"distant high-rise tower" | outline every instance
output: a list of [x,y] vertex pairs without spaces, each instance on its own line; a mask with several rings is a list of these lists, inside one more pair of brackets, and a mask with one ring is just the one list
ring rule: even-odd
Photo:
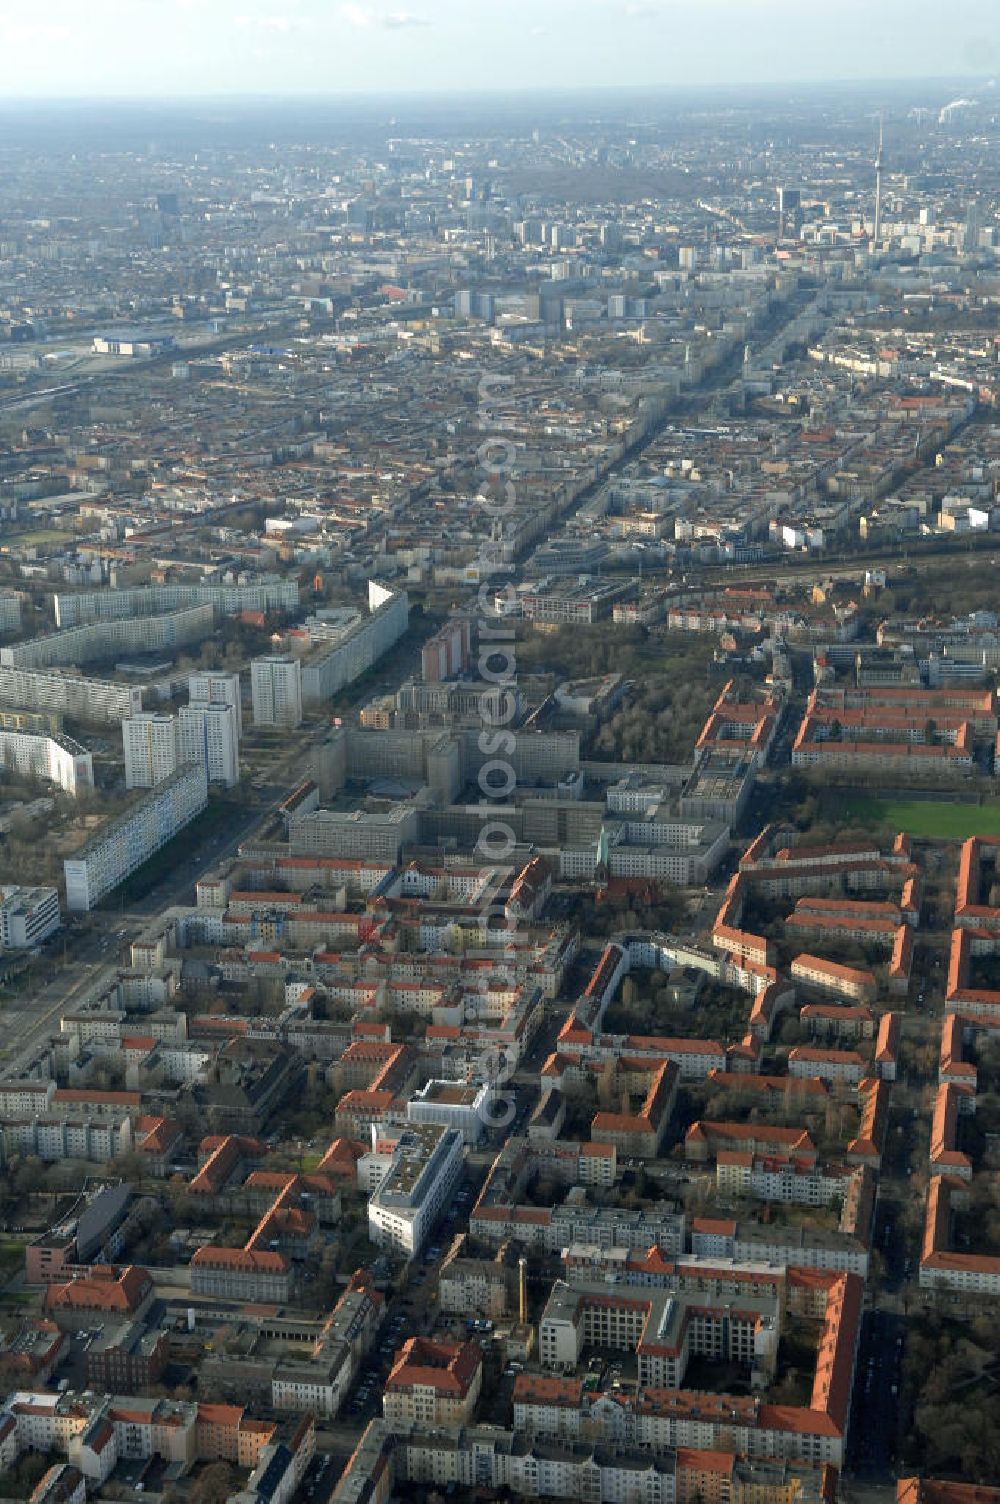
[[882,176],[883,152],[883,122],[880,116],[878,145],[875,162],[875,204],[873,238],[873,246],[877,246],[880,242],[881,230]]
[[973,252],[978,249],[979,241],[979,207],[977,201],[973,200],[968,203],[963,238],[963,249],[967,252]]
[[777,188],[778,206],[778,238],[783,239],[790,232],[797,236],[801,225],[801,190],[781,185]]

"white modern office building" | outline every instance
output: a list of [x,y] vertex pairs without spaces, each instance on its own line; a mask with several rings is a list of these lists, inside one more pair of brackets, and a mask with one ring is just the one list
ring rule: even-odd
[[136,870],[201,812],[207,802],[207,773],[203,764],[184,764],[163,783],[157,785],[94,835],[74,856],[64,861],[67,908],[74,912],[88,912],[105,895]]
[[86,662],[111,658],[118,654],[168,651],[202,641],[213,633],[214,613],[211,606],[194,606],[170,614],[88,624],[66,629],[0,648],[0,663],[8,667],[42,669],[57,666],[77,666]]
[[342,633],[331,638],[323,630],[317,640],[317,645],[304,659],[302,667],[302,696],[308,704],[327,699],[367,672],[399,639],[408,628],[409,606],[407,593],[392,591],[369,580],[368,593],[369,616],[351,620]]
[[232,787],[239,781],[239,748],[240,734],[237,675],[218,676],[214,684],[212,674],[192,676],[191,684],[207,695],[181,708],[177,715],[161,712],[144,712],[123,722],[123,736],[126,788],[153,787],[168,778],[184,763],[201,762],[205,767],[209,781]]
[[302,722],[302,676],[300,660],[290,656],[271,656],[252,660],[251,667],[251,680],[253,717],[255,726],[293,728]]
[[54,613],[57,626],[65,628],[85,623],[126,619],[161,614],[194,606],[211,605],[219,614],[236,614],[245,610],[268,611],[272,610],[293,611],[300,605],[297,581],[283,579],[275,575],[267,575],[248,582],[228,584],[182,584],[148,585],[129,588],[82,592],[60,592],[54,596]]
[[289,850],[291,855],[333,857],[357,860],[384,860],[395,864],[400,858],[403,847],[418,840],[420,825],[420,810],[415,804],[397,803],[384,810],[336,810],[314,809],[293,815],[289,823]]
[[41,734],[18,730],[0,730],[0,764],[26,777],[44,779],[56,785],[72,797],[94,788],[92,756],[84,746],[60,732]]
[[32,947],[41,943],[61,925],[61,913],[57,890],[49,887],[22,887],[18,885],[5,885],[0,888],[0,945],[3,949]]
[[57,670],[47,672],[8,666],[0,662],[0,706],[20,709],[57,712],[84,722],[118,724],[127,716],[137,714],[143,709],[141,688],[104,680],[88,678]]
[[[441,1212],[449,1202],[463,1168],[463,1139],[460,1130],[427,1124],[411,1124],[390,1138],[373,1127],[373,1153],[358,1162],[359,1178],[366,1176],[369,1184],[376,1183],[368,1203],[369,1238],[375,1245],[394,1249],[411,1258],[419,1253]],[[384,1162],[384,1171],[378,1180],[379,1161]]]
[[208,704],[213,705],[234,706],[237,712],[237,722],[238,732],[243,731],[241,687],[239,674],[210,670],[191,674],[188,683],[189,701],[191,705]]
[[489,1117],[492,1088],[485,1082],[478,1085],[446,1080],[430,1080],[407,1102],[407,1119],[412,1122],[432,1124],[457,1130],[466,1144],[473,1145],[479,1142]]
[[3,1121],[0,1130],[4,1152],[8,1155],[32,1156],[51,1164],[64,1159],[103,1162],[132,1150],[133,1145],[132,1124],[127,1115],[119,1119],[70,1121],[47,1118],[32,1118]]
[[177,716],[177,740],[179,761],[203,761],[206,767],[209,782],[219,783],[226,787],[233,787],[239,780],[240,771],[239,754],[239,707],[232,704],[198,702],[182,707]]
[[20,630],[21,624],[21,597],[14,591],[0,591],[0,632],[16,632]]
[[167,713],[146,712],[122,722],[126,788],[151,788],[172,776],[181,761],[178,754],[178,727],[177,718]]

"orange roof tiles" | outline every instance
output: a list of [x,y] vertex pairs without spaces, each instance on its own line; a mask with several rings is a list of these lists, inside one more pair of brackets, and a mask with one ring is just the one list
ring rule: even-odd
[[798,1045],[789,1050],[789,1061],[803,1061],[807,1063],[856,1066],[863,1067],[865,1062],[862,1056],[856,1051],[848,1050],[829,1049]]
[[957,1149],[958,1133],[958,1122],[962,1097],[970,1095],[971,1088],[950,1082],[939,1084],[935,1099],[931,1128],[930,1157],[932,1165],[945,1167],[967,1176],[971,1174],[972,1166],[968,1156]]
[[699,1134],[704,1139],[743,1141],[751,1143],[774,1143],[800,1150],[810,1151],[815,1155],[815,1148],[808,1133],[801,1129],[770,1126],[766,1124],[749,1124],[721,1121],[698,1120],[687,1130],[686,1138]]
[[513,1389],[514,1403],[574,1406],[579,1406],[583,1393],[583,1381],[579,1378],[522,1373],[517,1375]]
[[228,1268],[247,1273],[285,1273],[289,1267],[288,1260],[281,1253],[273,1251],[205,1245],[195,1251],[191,1259],[191,1265],[209,1268]]
[[865,1004],[807,1003],[800,1009],[800,1017],[830,1020],[856,1020],[862,1022],[871,1022],[874,1016],[869,1006]]
[[200,1149],[210,1148],[209,1156],[188,1185],[189,1194],[214,1194],[221,1190],[245,1160],[260,1158],[264,1150],[257,1140],[234,1135],[227,1135],[218,1141],[214,1138],[203,1140]]
[[737,1460],[734,1454],[728,1452],[703,1450],[686,1447],[676,1447],[676,1465],[678,1470],[688,1470],[702,1473],[709,1472],[716,1472],[728,1477],[732,1476]]
[[895,1061],[898,1053],[901,1034],[901,1025],[900,1014],[893,1012],[888,1012],[881,1018],[876,1042],[875,1059],[879,1064]]
[[459,1344],[439,1342],[424,1337],[412,1337],[405,1342],[385,1383],[385,1391],[389,1393],[406,1388],[431,1388],[439,1395],[463,1398],[467,1394],[482,1364],[482,1352],[477,1343],[465,1342]]
[[1000,1504],[1000,1487],[974,1483],[949,1481],[912,1476],[898,1479],[896,1487],[896,1504]]
[[225,1429],[235,1429],[239,1426],[244,1414],[243,1408],[239,1406],[220,1403],[211,1403],[199,1402],[197,1408],[197,1417],[198,1423]]
[[46,1303],[49,1310],[101,1310],[126,1314],[136,1310],[153,1288],[151,1277],[147,1270],[134,1266],[127,1266],[119,1270],[109,1265],[99,1265],[92,1268],[88,1275],[48,1287]]

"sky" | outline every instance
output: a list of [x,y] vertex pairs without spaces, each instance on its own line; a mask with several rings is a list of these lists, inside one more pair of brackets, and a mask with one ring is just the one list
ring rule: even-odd
[[71,97],[428,92],[822,81],[872,78],[987,77],[1000,72],[1000,0],[0,0],[0,97]]

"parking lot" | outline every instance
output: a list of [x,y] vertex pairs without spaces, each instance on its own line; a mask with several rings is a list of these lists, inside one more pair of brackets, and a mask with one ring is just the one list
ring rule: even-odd
[[363,1424],[381,1412],[382,1394],[397,1353],[410,1336],[431,1334],[451,1338],[465,1335],[464,1322],[442,1315],[437,1303],[437,1279],[441,1263],[448,1251],[460,1221],[464,1224],[478,1192],[475,1182],[465,1179],[459,1183],[449,1208],[439,1224],[428,1247],[411,1262],[405,1287],[390,1303],[376,1343],[364,1358],[355,1384],[342,1413],[347,1422]]
[[325,1504],[330,1497],[342,1470],[342,1461],[329,1453],[315,1455],[304,1479],[299,1496],[304,1504]]

